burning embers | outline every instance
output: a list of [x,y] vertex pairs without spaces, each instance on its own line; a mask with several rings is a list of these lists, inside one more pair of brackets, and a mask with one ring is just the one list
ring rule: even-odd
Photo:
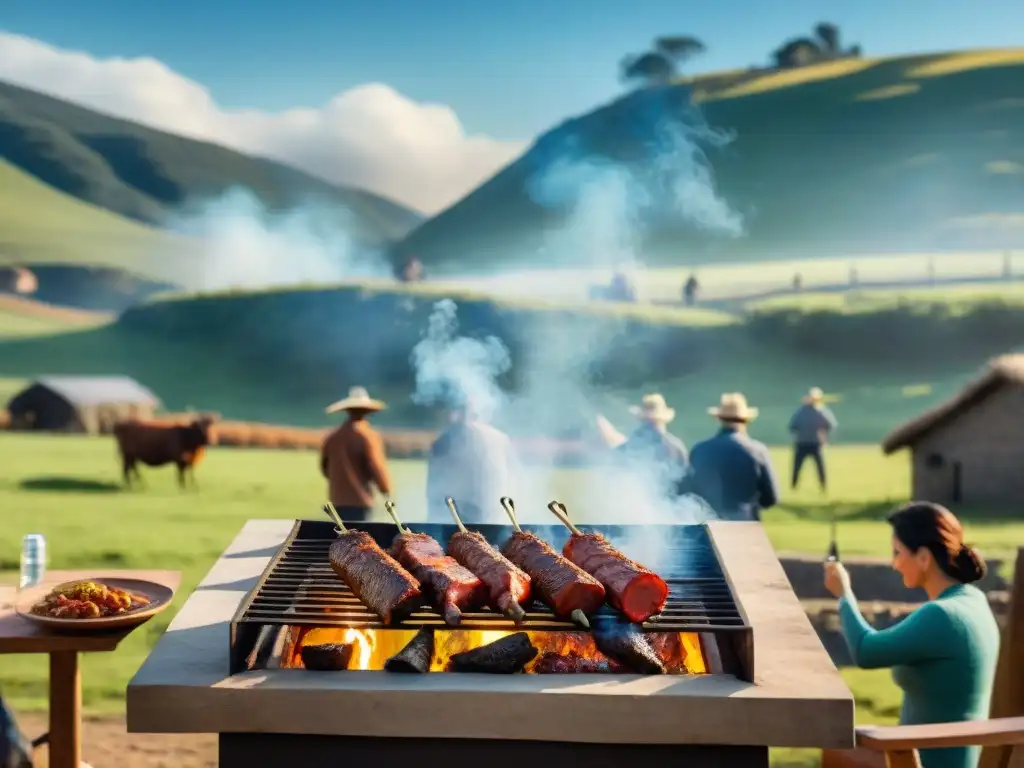
[[292,638],[280,663],[282,668],[328,671],[385,671],[398,673],[467,672],[502,674],[658,674],[699,675],[709,673],[698,633],[662,632],[642,633],[627,624],[595,628],[595,632],[541,631],[514,632],[424,628],[420,630],[292,627],[287,630]]
[[297,669],[405,673],[468,672],[547,674],[733,674],[749,680],[753,669],[751,633],[737,605],[704,526],[666,526],[650,533],[665,542],[664,577],[625,557],[611,542],[628,541],[637,530],[630,526],[598,527],[583,533],[569,522],[562,507],[554,502],[551,509],[566,523],[565,532],[548,528],[525,530],[519,527],[510,501],[506,504],[513,526],[480,525],[466,531],[453,508],[457,528],[426,522],[412,532],[401,524],[366,523],[351,531],[341,522],[299,521],[231,622],[231,674],[250,670]]

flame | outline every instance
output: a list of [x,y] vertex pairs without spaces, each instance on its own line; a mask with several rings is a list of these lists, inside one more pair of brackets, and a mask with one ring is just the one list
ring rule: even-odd
[[375,642],[375,633],[369,630],[360,630],[353,628],[347,628],[342,635],[342,643],[354,644],[354,651],[348,667],[361,670],[370,669],[370,663],[372,659]]
[[[416,634],[416,630],[394,629],[375,630],[350,628],[314,628],[303,631],[289,660],[282,662],[283,668],[302,668],[301,649],[304,645],[339,643],[354,645],[348,670],[381,671],[387,659],[401,651]],[[700,675],[709,673],[699,635],[692,633],[655,632],[648,635],[649,641],[670,674],[687,675]],[[531,631],[526,633],[538,651],[537,657],[525,667],[525,672],[530,673],[538,660],[546,654],[577,657],[598,662],[609,662],[608,658],[597,647],[592,635],[587,632],[557,631]],[[483,646],[515,633],[511,631],[497,631],[437,629],[435,633],[435,646],[430,672],[444,672],[452,655]]]

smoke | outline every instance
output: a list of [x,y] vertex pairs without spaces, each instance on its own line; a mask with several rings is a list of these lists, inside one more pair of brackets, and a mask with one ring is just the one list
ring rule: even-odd
[[557,261],[576,263],[583,259],[593,267],[634,268],[643,266],[637,255],[648,235],[657,227],[685,225],[694,230],[735,238],[743,233],[743,219],[715,189],[712,166],[703,147],[724,148],[733,137],[707,125],[683,88],[674,87],[642,89],[620,105],[617,142],[628,148],[629,157],[618,162],[590,148],[608,139],[583,132],[578,126],[571,126],[544,137],[533,156],[535,170],[527,184],[528,195],[541,207],[562,213],[566,223],[549,234],[544,250]]
[[281,286],[336,283],[348,279],[390,276],[390,270],[383,254],[357,240],[358,223],[352,213],[337,205],[311,202],[282,212],[268,210],[252,193],[242,189],[232,189],[218,197],[177,213],[169,223],[171,229],[193,238],[198,250],[190,259],[183,279],[191,289],[209,291],[235,288],[249,290]]
[[506,402],[506,397],[498,382],[498,378],[510,370],[511,360],[508,350],[500,339],[492,336],[481,340],[457,335],[458,325],[456,304],[448,298],[436,303],[423,338],[412,350],[411,362],[415,372],[416,389],[412,400],[420,405],[450,407],[471,403],[474,411],[485,421],[493,420]]
[[[743,219],[715,189],[712,168],[703,147],[725,147],[731,137],[706,125],[681,88],[651,89],[631,97],[613,121],[619,144],[631,148],[629,157],[614,159],[594,147],[608,147],[607,136],[585,128],[582,121],[570,123],[541,139],[523,161],[532,164],[526,190],[534,202],[555,213],[562,224],[549,230],[529,288],[534,297],[579,293],[579,273],[551,269],[550,262],[584,264],[592,270],[642,269],[643,244],[655,228],[684,225],[703,233],[731,238],[742,235]],[[580,315],[516,330],[516,391],[503,393],[497,381],[510,370],[509,354],[501,341],[491,338],[481,341],[458,336],[455,303],[438,302],[422,342],[413,351],[417,402],[440,403],[457,391],[481,403],[487,419],[506,431],[533,436],[557,436],[574,430],[585,439],[597,439],[597,418],[610,395],[591,383],[595,362],[606,360],[611,340],[605,323],[599,329]],[[553,523],[546,504],[555,497],[567,503],[569,512],[590,524],[630,524],[635,534],[615,544],[654,569],[665,566],[672,554],[662,533],[652,525],[702,522],[714,513],[697,499],[676,495],[680,468],[650,456],[630,457],[608,449],[596,466],[576,471],[547,466],[525,466],[514,482],[514,495],[522,522],[546,525]],[[494,284],[507,295],[514,279],[528,273],[519,269],[513,274],[498,274]],[[689,443],[705,435],[682,435]]]

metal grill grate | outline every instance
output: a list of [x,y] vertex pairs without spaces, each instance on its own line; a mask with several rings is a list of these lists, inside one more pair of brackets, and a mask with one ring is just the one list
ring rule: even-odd
[[[300,521],[238,614],[235,624],[376,628],[384,626],[376,615],[369,611],[334,573],[328,562],[328,549],[334,538],[332,525],[318,521]],[[665,612],[644,624],[645,631],[712,632],[747,629],[702,526],[657,526],[656,530],[644,529],[644,535],[664,537],[671,563],[660,571],[671,589]],[[460,628],[486,630],[579,630],[573,623],[558,619],[539,601],[527,608],[526,620],[518,626],[500,614],[487,609],[464,613]],[[426,606],[402,623],[402,628],[444,627],[443,620],[433,608]],[[393,524],[357,524],[386,548],[397,532]],[[612,542],[629,541],[632,529],[625,527],[580,526],[586,530],[604,533]],[[473,526],[493,543],[501,543],[513,532],[510,526],[485,525]],[[523,526],[560,548],[566,539],[565,529]],[[430,534],[444,544],[455,530],[454,526],[434,525],[414,525],[414,530]],[[612,617],[618,614],[607,605],[598,613]]]

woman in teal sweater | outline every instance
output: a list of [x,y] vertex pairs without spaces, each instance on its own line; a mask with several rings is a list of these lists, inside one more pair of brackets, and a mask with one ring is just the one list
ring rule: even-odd
[[[825,585],[839,600],[839,612],[843,633],[856,666],[868,669],[892,667],[894,680],[904,693],[900,724],[926,724],[987,719],[999,647],[999,630],[984,593],[969,584],[985,576],[985,562],[975,550],[964,543],[962,525],[947,508],[928,502],[914,502],[895,511],[888,519],[892,527],[893,566],[908,588],[922,588],[929,601],[894,626],[875,631],[861,615],[846,570],[838,561],[825,564]],[[976,768],[981,750],[977,748],[923,749],[921,757],[924,768]]]

